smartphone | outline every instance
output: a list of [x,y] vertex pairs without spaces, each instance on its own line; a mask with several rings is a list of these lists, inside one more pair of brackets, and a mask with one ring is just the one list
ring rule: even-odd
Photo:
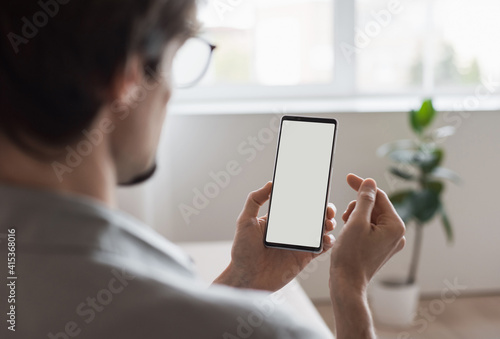
[[337,123],[336,119],[296,116],[283,116],[281,120],[269,207],[267,223],[264,242],[267,247],[305,251],[318,253],[322,251],[322,243],[331,176],[337,129]]

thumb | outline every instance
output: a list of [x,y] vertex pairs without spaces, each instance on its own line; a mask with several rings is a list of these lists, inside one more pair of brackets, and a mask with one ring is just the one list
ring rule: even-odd
[[248,196],[243,210],[240,215],[240,218],[253,218],[257,217],[261,206],[269,199],[271,191],[272,186],[272,182],[268,182],[261,188],[255,191],[251,192]]
[[352,216],[364,219],[370,223],[372,211],[375,205],[377,191],[377,187],[376,182],[372,179],[365,179],[362,183],[358,191],[358,197]]

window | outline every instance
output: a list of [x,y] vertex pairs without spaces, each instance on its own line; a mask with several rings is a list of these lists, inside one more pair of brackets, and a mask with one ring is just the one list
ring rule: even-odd
[[209,0],[200,12],[200,18],[205,25],[206,37],[217,45],[212,64],[206,76],[197,88],[182,91],[178,96],[178,100],[205,99],[299,98],[373,95],[471,93],[484,78],[500,76],[500,1],[496,0],[261,0]]
[[[400,91],[416,91],[424,89],[429,92],[437,90],[454,90],[467,89],[480,83],[482,77],[498,75],[497,70],[500,63],[500,1],[494,0],[434,0],[402,1],[400,11],[387,16],[387,0],[358,0],[356,9],[357,19],[358,44],[363,44],[365,39],[372,39],[358,55],[356,67],[357,83],[360,92],[373,92],[392,93]],[[379,31],[370,27],[370,22],[378,22]]]
[[[254,0],[250,1],[211,1],[212,6],[203,9],[201,16],[210,37],[219,46],[210,73],[204,81],[204,85],[226,85],[253,84],[270,86],[283,85],[320,84],[332,82],[333,70],[333,3],[329,0]],[[229,3],[238,3],[231,7]]]

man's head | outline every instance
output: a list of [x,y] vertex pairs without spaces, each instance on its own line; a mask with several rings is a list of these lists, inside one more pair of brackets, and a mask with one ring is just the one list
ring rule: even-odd
[[170,73],[173,57],[183,42],[198,31],[195,0],[7,0],[0,3],[0,106],[0,134],[26,153],[52,163],[57,158],[63,162],[69,150],[88,152],[91,147],[106,146],[114,166],[118,183],[125,184],[145,178],[155,167],[155,154],[171,90]]

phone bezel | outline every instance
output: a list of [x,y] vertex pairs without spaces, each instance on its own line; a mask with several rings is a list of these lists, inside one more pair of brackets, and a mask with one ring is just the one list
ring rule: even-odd
[[[326,123],[334,125],[334,136],[332,142],[332,152],[331,152],[326,194],[324,208],[323,221],[326,218],[326,212],[330,190],[332,172],[338,126],[338,121],[333,118],[322,118],[316,117],[296,116],[286,115],[281,118],[275,161],[273,175],[273,181],[274,183],[281,139],[281,134],[284,121],[300,121],[305,122]],[[264,243],[265,247],[310,252],[318,253],[322,252],[323,246],[323,238],[325,223],[323,222],[319,247],[312,247],[281,243],[269,242],[267,240],[268,223],[271,210],[273,193],[274,191],[274,184],[270,194],[268,213],[268,218],[266,224],[264,238]]]

